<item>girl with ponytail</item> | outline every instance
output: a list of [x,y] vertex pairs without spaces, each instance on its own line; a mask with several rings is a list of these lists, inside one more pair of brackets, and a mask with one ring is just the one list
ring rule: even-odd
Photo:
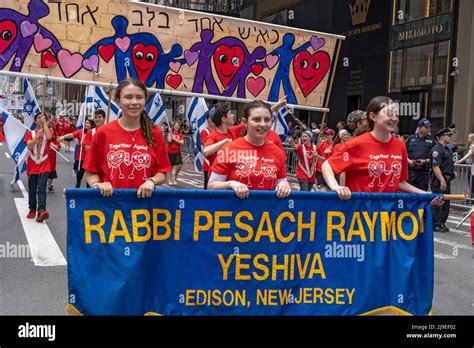
[[160,185],[166,181],[166,175],[171,169],[167,155],[163,135],[160,128],[155,127],[145,110],[145,106],[148,95],[146,88],[140,80],[128,79],[121,82],[118,86],[114,97],[122,110],[122,117],[103,126],[98,130],[93,138],[90,151],[95,156],[87,156],[84,166],[86,173],[86,179],[90,187],[99,189],[102,196],[111,196],[114,188],[138,188],[137,194],[139,198],[151,197],[155,186]]

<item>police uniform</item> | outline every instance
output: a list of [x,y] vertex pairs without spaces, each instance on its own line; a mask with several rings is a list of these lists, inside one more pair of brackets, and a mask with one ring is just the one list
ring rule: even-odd
[[[430,153],[432,149],[436,142],[430,135],[426,135],[426,136],[422,138],[417,134],[412,134],[407,142],[407,148],[408,158],[411,160],[426,160],[430,158]],[[428,190],[429,175],[429,163],[422,165],[415,165],[415,167],[409,167],[409,178],[408,182],[414,186],[423,190],[426,191]]]
[[[430,157],[432,166],[438,166],[446,182],[446,190],[441,190],[441,183],[433,173],[431,181],[431,188],[433,193],[437,193],[450,194],[450,181],[455,178],[454,171],[454,165],[453,156],[450,148],[439,143],[438,143],[431,149]],[[450,203],[449,201],[445,201],[443,206],[433,206],[432,210],[433,214],[433,226],[436,230],[444,227],[449,215]],[[435,135],[438,137],[451,132],[449,128],[443,128]]]

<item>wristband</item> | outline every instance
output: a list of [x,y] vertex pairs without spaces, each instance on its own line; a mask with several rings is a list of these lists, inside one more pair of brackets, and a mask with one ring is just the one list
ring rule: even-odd
[[157,181],[154,177],[150,177],[146,179],[146,181],[150,181],[153,182],[154,185],[157,186]]

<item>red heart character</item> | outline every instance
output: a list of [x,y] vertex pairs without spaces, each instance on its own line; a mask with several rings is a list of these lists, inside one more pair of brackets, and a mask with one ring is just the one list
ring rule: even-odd
[[159,55],[157,47],[152,45],[145,46],[141,43],[136,45],[132,48],[132,58],[133,62],[136,72],[138,78],[143,82],[147,80],[151,73],[157,61]]
[[107,63],[110,61],[113,56],[115,52],[115,47],[113,44],[105,45],[101,44],[98,48],[98,52],[102,59]]
[[16,38],[17,32],[17,28],[14,22],[9,20],[2,20],[4,21],[0,21],[0,54],[3,54],[12,43],[15,38]]
[[257,76],[259,76],[263,70],[263,66],[260,64],[253,64],[252,67],[252,72]]
[[220,45],[215,51],[213,58],[216,71],[218,75],[219,79],[225,89],[227,87],[234,76],[243,64],[244,62],[244,52],[242,48],[238,46],[234,46],[230,47],[226,45]]
[[57,58],[49,51],[44,51],[41,55],[41,67],[44,68],[50,68],[54,67],[57,63]]
[[322,80],[328,71],[330,66],[330,57],[328,53],[324,51],[318,51],[312,55],[307,51],[302,51],[296,55],[293,64],[293,71],[299,86],[304,96],[308,96]]
[[171,87],[174,89],[178,89],[176,88],[181,84],[182,80],[182,78],[180,74],[174,75],[171,74],[166,77],[166,83]]

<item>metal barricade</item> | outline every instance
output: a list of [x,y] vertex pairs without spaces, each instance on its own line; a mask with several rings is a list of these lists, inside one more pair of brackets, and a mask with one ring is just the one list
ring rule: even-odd
[[296,174],[295,169],[296,171],[296,166],[298,161],[297,156],[294,152],[292,146],[289,146],[284,144],[283,146],[285,151],[286,159],[286,167],[287,175],[290,176],[295,176]]
[[194,155],[194,143],[192,135],[187,134],[185,135],[184,136],[184,143],[181,149],[182,154],[187,155]]
[[456,178],[451,181],[451,192],[454,194],[464,194],[471,198],[464,201],[460,201],[452,202],[451,205],[458,207],[470,209],[473,196],[473,179],[471,170],[471,165],[461,164],[455,164],[455,168]]

